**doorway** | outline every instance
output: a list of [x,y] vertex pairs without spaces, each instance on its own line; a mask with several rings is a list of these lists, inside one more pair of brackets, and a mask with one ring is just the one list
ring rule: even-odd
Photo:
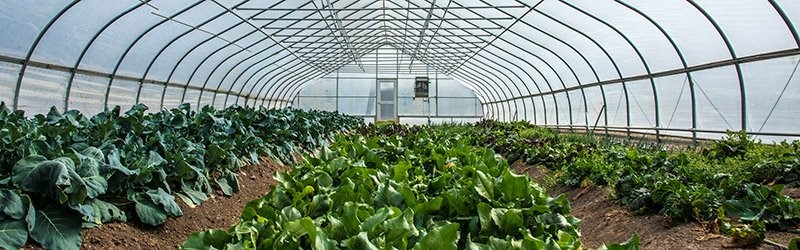
[[396,106],[397,98],[397,79],[377,79],[377,110],[377,121],[397,121],[397,104]]

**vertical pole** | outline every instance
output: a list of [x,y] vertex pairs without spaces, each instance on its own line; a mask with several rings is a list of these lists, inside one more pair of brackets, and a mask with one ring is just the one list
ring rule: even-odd
[[479,100],[477,98],[473,98],[475,99],[475,109],[474,116],[478,117],[476,116],[480,115],[478,113],[479,108],[483,109],[481,108],[483,107],[478,104],[480,103]]
[[[424,98],[425,102],[427,102],[428,105],[427,106],[428,109],[426,113],[427,115],[427,122],[430,127],[431,123],[431,106],[430,93],[428,93],[427,97]],[[429,79],[429,67],[426,63],[426,79]]]
[[439,92],[438,73],[438,69],[435,69],[435,77],[434,82],[436,86],[435,87],[435,96],[434,94],[436,104],[435,105],[436,109],[437,108],[435,112],[435,116],[439,116],[439,108],[440,110],[439,101]]
[[395,79],[394,84],[394,96],[395,118],[398,123],[399,123],[400,118],[399,111],[398,90],[399,82],[399,55],[400,51],[398,50],[394,50],[395,53],[396,63]]
[[336,72],[335,87],[335,103],[336,101],[335,110],[337,112],[339,112],[340,93],[339,92],[339,71],[338,68]]
[[375,109],[375,120],[376,124],[379,119],[380,119],[379,115],[381,106],[380,105],[379,100],[380,92],[380,88],[378,80],[378,57],[379,49],[376,49],[375,52],[375,104],[376,102]]
[[690,92],[692,100],[691,104],[692,106],[691,110],[692,114],[692,126],[691,130],[692,134],[692,147],[696,147],[698,143],[697,128],[697,113],[694,84],[693,81],[690,76],[691,72],[687,72],[687,75],[689,83]]

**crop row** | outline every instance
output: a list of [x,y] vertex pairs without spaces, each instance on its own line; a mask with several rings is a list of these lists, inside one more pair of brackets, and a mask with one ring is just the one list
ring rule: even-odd
[[[628,143],[572,134],[561,134],[549,129],[539,128],[523,122],[507,123],[485,121],[477,124],[444,126],[437,128],[458,134],[473,145],[487,146],[504,155],[512,162],[521,161],[530,166],[538,166],[549,172],[544,179],[551,185],[561,185],[586,187],[594,185],[610,187],[617,201],[637,213],[659,213],[672,223],[694,220],[701,223],[711,232],[732,235],[735,241],[743,246],[760,244],[763,239],[765,229],[784,230],[797,228],[800,223],[800,202],[780,193],[784,186],[797,187],[800,183],[800,142],[783,142],[776,145],[761,144],[742,132],[731,132],[725,139],[700,145],[698,149],[677,149],[667,150],[657,145],[642,143],[630,147]],[[365,133],[413,135],[427,129],[423,127],[384,126],[365,129]]]
[[[339,135],[331,146],[304,156],[304,162],[290,171],[276,174],[278,184],[266,196],[249,202],[242,214],[240,222],[224,230],[216,229],[193,234],[182,244],[184,249],[580,249],[579,219],[571,216],[567,196],[549,197],[543,188],[526,176],[514,174],[509,168],[507,161],[490,149],[472,146],[471,141],[460,139],[458,134],[434,128],[425,128],[412,135]],[[616,249],[637,248],[638,244],[635,237],[626,245],[612,245]]]
[[189,105],[181,105],[179,108],[146,114],[147,107],[139,104],[122,114],[119,107],[88,117],[74,110],[61,113],[54,108],[46,115],[37,115],[29,119],[20,111],[11,112],[0,102],[0,233],[0,248],[17,249],[31,238],[47,249],[79,249],[81,242],[80,229],[112,221],[127,221],[132,210],[142,222],[152,225],[162,224],[169,216],[179,216],[183,213],[176,202],[176,196],[191,206],[205,202],[214,188],[219,188],[228,196],[239,189],[235,173],[246,163],[258,163],[260,156],[268,156],[287,163],[294,162],[294,152],[318,147],[327,143],[335,133],[359,126],[363,123],[360,119],[327,112],[305,111],[294,109],[272,110],[232,107],[220,111],[208,106],[197,111],[191,110]]

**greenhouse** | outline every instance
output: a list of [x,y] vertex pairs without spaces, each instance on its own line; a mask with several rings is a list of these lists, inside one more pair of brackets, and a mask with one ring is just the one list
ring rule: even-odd
[[796,249],[800,243],[800,101],[800,1],[792,0],[592,0],[410,0],[347,1],[157,0],[0,0],[0,249],[505,249],[705,249],[722,247]]

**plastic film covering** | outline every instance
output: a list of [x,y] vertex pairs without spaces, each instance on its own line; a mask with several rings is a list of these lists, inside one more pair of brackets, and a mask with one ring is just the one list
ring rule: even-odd
[[[337,110],[375,120],[378,113],[376,79],[396,79],[395,102],[380,107],[394,110],[400,122],[416,123],[469,121],[481,118],[529,121],[536,124],[572,129],[631,131],[688,138],[720,138],[728,130],[744,130],[768,141],[797,138],[798,85],[800,2],[791,0],[735,1],[691,0],[648,1],[620,0],[451,0],[447,1],[345,0],[263,1],[241,0],[178,1],[162,0],[65,0],[47,1],[0,1],[0,101],[31,114],[47,112],[51,106],[94,113],[118,105],[126,108],[136,103],[146,103],[153,111],[187,102],[196,107],[211,105],[220,108],[236,105]],[[430,76],[432,96],[427,101],[413,97],[411,84],[415,76]]]
[[14,83],[18,77],[21,65],[13,63],[4,62],[0,62],[0,99],[8,105],[12,105],[10,101],[14,99]]
[[67,72],[58,71],[35,67],[28,67],[27,71],[28,77],[22,82],[18,98],[19,99],[18,108],[24,110],[30,114],[46,114],[52,105],[62,103],[65,98],[66,88],[69,76]]
[[165,86],[161,85],[151,84],[142,85],[138,94],[140,102],[148,106],[149,108],[148,112],[158,112],[161,108],[161,95],[165,90]]
[[[111,107],[116,106],[120,106],[122,110],[127,110],[131,107],[136,103],[136,98],[139,93],[139,82],[129,80],[115,79],[108,92],[108,106]],[[156,107],[151,106],[147,104],[151,109]],[[140,103],[142,100],[140,97]]]
[[[395,120],[403,123],[416,124],[465,122],[479,120],[484,117],[484,112],[480,101],[473,90],[453,79],[440,74],[434,68],[418,62],[411,62],[410,56],[397,49],[384,47],[361,58],[360,62],[346,65],[339,70],[304,86],[294,98],[293,106],[305,109],[336,111],[364,117],[366,121],[385,120]],[[428,87],[428,98],[417,97],[415,93],[415,76],[428,76],[430,83]],[[380,99],[376,91],[380,83]]]
[[[69,101],[68,106],[73,109],[77,109],[90,114],[98,113],[104,111],[103,101],[105,94],[105,88],[109,78],[100,76],[80,74],[76,74],[73,80],[71,94],[71,98]],[[123,103],[132,103],[129,101],[127,102],[120,102]]]

